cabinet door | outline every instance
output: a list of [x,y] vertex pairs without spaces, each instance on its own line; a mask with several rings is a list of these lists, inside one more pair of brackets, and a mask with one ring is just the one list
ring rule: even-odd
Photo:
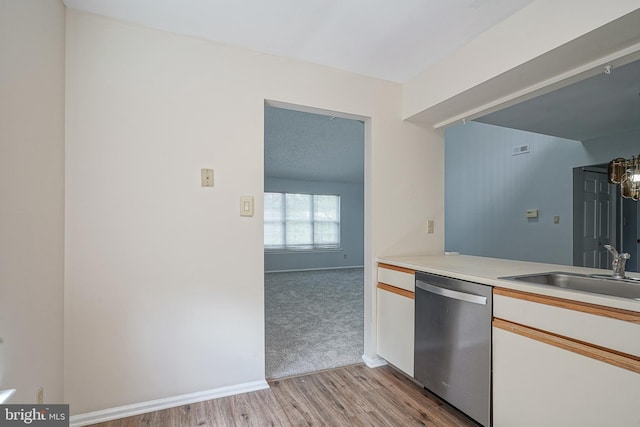
[[388,362],[413,377],[414,365],[414,299],[386,290],[377,288],[377,353]]
[[554,426],[563,427],[640,426],[640,374],[534,339],[494,327],[493,332],[493,427],[525,427]]

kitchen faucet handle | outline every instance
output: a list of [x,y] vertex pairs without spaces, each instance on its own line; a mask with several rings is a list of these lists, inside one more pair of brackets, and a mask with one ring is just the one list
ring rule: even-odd
[[618,258],[619,256],[619,254],[615,247],[611,246],[613,245],[605,244],[604,246],[611,254],[614,258]]
[[613,246],[609,245],[604,245],[605,248],[610,252],[613,257],[612,266],[613,273],[613,277],[617,279],[625,279],[625,266],[626,260],[630,259],[630,253],[619,253]]
[[611,253],[615,260],[626,259],[624,260],[630,259],[630,254],[628,253],[619,253],[613,246],[609,245],[604,245],[605,248]]

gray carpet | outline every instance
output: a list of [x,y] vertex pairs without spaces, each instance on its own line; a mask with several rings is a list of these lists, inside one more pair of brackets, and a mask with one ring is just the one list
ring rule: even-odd
[[363,293],[364,285],[363,268],[303,272],[265,273],[266,367],[266,375],[268,379],[279,378],[359,363],[363,353],[364,316],[363,309]]

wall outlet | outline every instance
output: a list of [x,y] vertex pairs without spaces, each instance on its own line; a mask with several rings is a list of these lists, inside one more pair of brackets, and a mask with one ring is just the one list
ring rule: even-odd
[[434,220],[431,219],[427,221],[427,233],[429,234],[433,234],[434,232]]
[[36,397],[36,404],[44,404],[44,396],[43,398],[44,392],[43,387],[41,387],[37,390]]
[[214,185],[214,174],[213,169],[201,169],[201,186],[204,187],[213,187]]

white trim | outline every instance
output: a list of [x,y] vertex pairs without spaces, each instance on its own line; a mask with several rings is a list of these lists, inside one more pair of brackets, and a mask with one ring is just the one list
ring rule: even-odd
[[279,270],[275,270],[265,271],[266,274],[271,273],[294,272],[317,271],[329,270],[348,269],[359,268],[363,268],[363,265],[356,265],[354,266],[343,266],[331,267],[315,268],[299,269]]
[[270,388],[268,384],[265,380],[256,381],[186,394],[122,406],[81,414],[74,415],[70,417],[70,427],[78,427],[141,414],[145,413],[198,402]]
[[388,364],[386,360],[382,358],[378,357],[372,358],[367,356],[363,354],[362,359],[366,366],[370,368],[375,368],[386,365]]
[[341,247],[330,248],[326,247],[314,247],[316,248],[304,249],[289,249],[281,248],[271,249],[265,248],[264,251],[265,255],[271,255],[275,254],[278,255],[303,254],[330,253],[343,252],[343,248]]
[[615,61],[615,66],[618,67],[634,61],[637,59],[640,48],[640,43],[635,44],[570,70],[507,95],[503,97],[444,120],[433,125],[434,129],[444,128],[456,122],[464,120],[468,121],[527,100],[554,90],[596,75],[604,71],[602,67]]

